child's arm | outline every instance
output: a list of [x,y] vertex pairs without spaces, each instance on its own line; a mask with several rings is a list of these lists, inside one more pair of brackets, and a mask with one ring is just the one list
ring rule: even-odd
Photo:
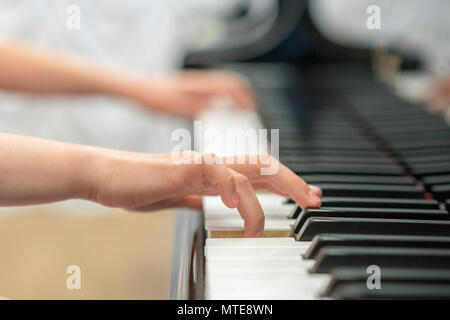
[[253,93],[247,85],[237,77],[230,73],[197,71],[184,72],[164,77],[144,77],[110,70],[79,59],[71,59],[55,52],[39,50],[21,43],[8,41],[0,41],[0,88],[8,90],[46,94],[107,94],[135,101],[144,107],[158,111],[182,115],[191,115],[209,107],[211,99],[224,96],[231,98],[238,107],[245,108],[253,107],[255,100]]
[[[174,154],[145,154],[90,147],[21,136],[0,133],[0,206],[11,206],[44,203],[76,198],[94,201],[107,206],[125,208],[135,210],[150,210],[158,208],[176,206],[196,206],[200,195],[220,195],[226,206],[238,209],[245,222],[245,236],[261,236],[264,224],[264,216],[256,196],[254,189],[265,189],[292,198],[303,207],[319,207],[321,192],[319,188],[310,186],[288,169],[269,156],[260,160],[255,164],[220,164],[221,158],[190,152],[183,153],[186,164],[173,161]],[[279,169],[271,175],[261,175],[260,169],[269,166]]]

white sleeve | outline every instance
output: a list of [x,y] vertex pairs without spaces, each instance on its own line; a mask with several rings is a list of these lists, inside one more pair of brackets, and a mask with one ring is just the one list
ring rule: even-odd
[[[414,22],[418,14],[416,5],[415,7],[416,0],[394,0],[310,0],[309,5],[312,19],[319,30],[324,36],[337,43],[345,45],[361,47],[367,47],[388,45],[395,43],[407,33],[410,26]],[[380,29],[368,29],[367,22],[372,13],[367,11],[369,7],[374,5],[380,7]]]
[[[411,52],[423,59],[427,68],[435,73],[450,72],[450,43],[448,39],[450,35],[450,24],[448,23],[450,14],[450,1],[446,0],[354,0],[309,0],[311,17],[319,31],[330,40],[342,45],[365,48],[386,47],[394,48],[406,52]],[[366,24],[370,15],[366,9],[371,5],[376,5],[380,7],[381,29],[370,30]]]

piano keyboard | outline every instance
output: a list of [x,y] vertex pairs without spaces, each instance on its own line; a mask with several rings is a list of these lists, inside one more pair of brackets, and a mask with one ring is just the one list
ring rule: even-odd
[[[265,237],[257,239],[242,238],[243,223],[236,210],[226,208],[217,197],[205,198],[203,208],[207,235],[204,249],[205,261],[205,299],[307,299],[330,298],[336,299],[377,298],[450,298],[450,132],[449,126],[442,119],[428,113],[420,106],[401,100],[382,85],[373,81],[368,70],[355,66],[328,66],[304,73],[301,79],[295,71],[285,67],[262,66],[240,68],[254,85],[261,99],[259,115],[249,115],[248,127],[261,127],[280,129],[280,161],[310,183],[323,188],[323,200],[321,209],[302,209],[288,199],[270,194],[258,194],[259,199],[266,216]],[[367,281],[370,274],[367,268],[372,265],[379,266],[381,273],[381,289],[368,288]],[[225,124],[226,112],[222,112],[217,120],[209,114],[208,125],[214,127],[214,121]],[[242,115],[238,123],[245,123],[246,115]],[[262,117],[262,122],[255,124],[257,117]],[[229,119],[235,118],[236,114],[231,112]]]

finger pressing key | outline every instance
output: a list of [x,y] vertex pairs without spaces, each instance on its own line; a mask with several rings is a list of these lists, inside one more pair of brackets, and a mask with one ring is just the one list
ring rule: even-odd
[[252,185],[248,178],[244,175],[234,172],[235,181],[236,185],[236,189],[239,199],[239,204],[237,208],[241,216],[244,221],[244,237],[262,237],[263,235],[265,219],[262,208],[256,195],[256,193],[252,186]]
[[258,199],[250,181],[246,176],[235,171],[223,165],[221,159],[212,154],[206,154],[203,159],[203,176],[210,186],[216,189],[225,205],[230,208],[237,208],[244,222],[244,237],[262,237],[264,229],[264,214]]
[[221,198],[223,203],[229,208],[236,208],[238,204],[238,197],[236,194],[236,187],[233,174],[226,166],[222,164],[221,159],[217,157],[213,154],[204,154],[202,161],[202,170],[204,179],[208,183],[210,187],[214,188],[219,194]]

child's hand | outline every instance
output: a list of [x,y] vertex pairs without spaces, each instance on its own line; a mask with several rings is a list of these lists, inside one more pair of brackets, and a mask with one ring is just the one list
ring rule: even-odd
[[210,107],[213,100],[217,98],[227,98],[231,100],[236,107],[245,109],[252,108],[256,105],[256,99],[254,94],[249,85],[237,76],[229,72],[197,71],[186,71],[171,76],[161,77],[157,79],[147,81],[145,80],[135,81],[129,86],[125,96],[137,102],[150,109],[166,112],[177,115],[188,116],[192,116]]
[[450,75],[439,79],[432,84],[427,93],[425,97],[425,101],[427,102],[433,112],[444,113],[450,109]]
[[0,158],[0,205],[11,206],[45,203],[77,198],[94,201],[107,206],[146,211],[160,208],[177,206],[200,207],[202,195],[219,195],[226,206],[230,208],[237,208],[244,221],[244,236],[249,237],[263,236],[264,215],[255,193],[255,189],[262,189],[291,198],[302,207],[320,207],[321,189],[307,184],[295,174],[269,155],[221,158],[209,154],[203,155],[191,151],[168,154],[145,154],[83,146],[35,138],[0,133],[0,148],[3,152]]
[[[264,215],[255,193],[255,189],[263,189],[294,199],[301,207],[320,207],[321,201],[321,191],[319,187],[310,186],[295,174],[271,156],[265,156],[259,160],[257,164],[230,164],[220,164],[232,162],[210,155],[203,155],[193,152],[184,152],[185,159],[189,159],[191,164],[177,164],[172,161],[173,154],[151,155],[128,153],[119,153],[107,156],[93,174],[96,178],[89,192],[89,199],[108,206],[147,211],[167,207],[179,206],[200,207],[201,195],[220,195],[223,202],[228,208],[237,208],[244,221],[244,236],[249,237],[259,237],[263,235],[264,221]],[[261,175],[261,168],[278,165],[278,171],[272,175]]]

